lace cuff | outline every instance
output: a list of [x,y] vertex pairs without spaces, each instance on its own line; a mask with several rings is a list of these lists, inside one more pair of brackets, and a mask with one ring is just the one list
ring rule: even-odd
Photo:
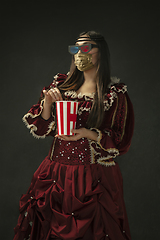
[[[53,131],[56,129],[55,118],[53,114],[52,115],[48,120],[43,119],[41,116],[41,115],[43,108],[43,104],[44,100],[43,99],[40,103],[40,104],[33,105],[32,107],[27,114],[26,113],[22,119],[25,124],[35,138],[42,138],[42,139],[49,135],[54,135],[53,134],[52,130]],[[52,131],[52,134],[51,133]]]

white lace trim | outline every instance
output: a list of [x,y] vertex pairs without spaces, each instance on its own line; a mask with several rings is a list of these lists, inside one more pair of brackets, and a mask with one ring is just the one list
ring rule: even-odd
[[91,110],[90,106],[89,108],[84,107],[80,107],[78,110],[78,115],[81,115],[83,111],[85,111],[90,112]]
[[122,92],[124,94],[126,91],[127,93],[127,85],[124,85],[121,89],[117,89],[116,86],[111,86],[111,89],[117,92]]
[[[116,158],[119,154],[119,153],[118,149],[114,148],[111,148],[106,150],[108,154],[106,157],[101,157],[101,153],[96,151],[94,147],[92,146],[92,142],[94,141],[88,140],[90,149],[91,157],[91,164],[95,164],[97,160],[97,163],[103,165],[107,167],[112,166],[116,165],[115,164],[114,160],[112,161],[108,161],[111,159]],[[95,161],[95,157],[96,155],[97,159]],[[98,147],[99,149],[101,148],[99,147]],[[97,149],[97,144],[96,147]],[[98,156],[99,154],[99,158]]]
[[66,97],[67,96],[71,96],[69,97],[76,99],[74,98],[82,99],[84,96],[86,101],[89,100],[93,99],[95,94],[94,92],[92,93],[87,93],[83,94],[81,93],[77,94],[77,92],[73,90],[71,91],[69,90],[64,93]]
[[[125,85],[121,88],[119,89],[115,86],[111,84],[119,83],[120,79],[116,77],[112,77],[111,79],[110,90],[109,96],[107,99],[107,93],[105,94],[106,100],[104,100],[104,111],[108,111],[111,107],[113,105],[114,101],[117,97],[117,93],[122,92],[124,94],[126,91],[127,93],[127,86]],[[77,94],[77,92],[73,90],[71,91],[69,90],[65,92],[65,96],[68,96],[74,99],[78,98],[79,99],[85,98],[85,101],[93,101],[93,100],[95,93],[91,93],[81,94],[82,93]],[[82,106],[80,110],[79,111],[80,116],[82,113],[82,111],[90,111],[89,108],[84,108]]]
[[56,80],[57,80],[59,76],[59,73],[58,73],[53,77],[55,81]]
[[[114,166],[115,164],[115,162],[113,161],[109,162],[108,160],[115,158],[119,155],[119,150],[115,148],[111,148],[107,149],[103,148],[100,142],[102,138],[102,134],[101,131],[95,128],[91,128],[90,130],[95,130],[98,134],[97,141],[93,141],[89,140],[89,144],[91,152],[91,163],[94,164],[95,162],[95,156],[96,156],[100,155],[101,157],[101,154],[101,153],[96,151],[96,149],[100,149],[101,151],[101,149],[108,153],[109,154],[105,157],[102,157],[97,158],[97,162],[100,164],[107,166]],[[93,142],[96,146],[94,148],[92,145]],[[107,131],[108,136],[110,136],[110,133]]]
[[113,104],[115,98],[117,98],[117,94],[114,92],[110,92],[110,96],[109,99],[104,100],[104,110],[106,111],[110,109],[110,108]]
[[91,163],[91,164],[95,164],[95,157],[94,157],[96,152],[95,151],[93,147],[91,145],[91,140],[89,139],[87,139],[89,144],[90,151]]
[[57,86],[59,82],[55,80],[57,80],[59,76],[59,73],[58,73],[53,77],[53,81],[50,87],[50,88],[55,87],[53,88],[57,87]]
[[[98,134],[97,141],[95,141],[96,147],[98,149],[103,149],[103,150],[108,152],[108,149],[103,148],[100,142],[102,138],[102,133],[99,129],[93,128],[89,129],[91,130],[95,130],[97,133]],[[107,132],[107,134],[108,134],[108,133]]]
[[98,163],[107,167],[113,166],[117,165],[115,163],[115,161],[108,162],[105,160],[108,160],[104,157],[105,158],[101,158],[97,160]]

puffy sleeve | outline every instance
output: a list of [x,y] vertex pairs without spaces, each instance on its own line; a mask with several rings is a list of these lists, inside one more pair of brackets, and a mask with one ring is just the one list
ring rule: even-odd
[[126,85],[122,84],[118,84],[117,86],[112,86],[111,91],[108,98],[105,103],[106,110],[105,113],[104,121],[100,129],[90,129],[98,132],[98,138],[96,142],[92,142],[92,147],[96,153],[102,156],[108,160],[114,158],[119,155],[126,153],[129,149],[131,144],[131,140],[133,135],[134,125],[134,117],[133,106],[128,95]]
[[47,87],[42,88],[41,97],[37,104],[33,105],[27,114],[26,113],[22,119],[23,121],[34,137],[38,138],[44,138],[49,135],[54,136],[56,131],[56,126],[54,112],[54,105],[52,108],[51,117],[47,120],[43,119],[41,115],[41,114],[43,110],[43,101],[44,103],[43,95],[43,91],[44,89],[47,90],[53,87],[58,87],[58,85],[64,82],[64,81],[67,77],[67,75],[63,74],[57,74],[54,78],[53,82]]

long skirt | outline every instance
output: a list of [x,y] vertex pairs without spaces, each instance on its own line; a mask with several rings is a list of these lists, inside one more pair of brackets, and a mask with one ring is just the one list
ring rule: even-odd
[[53,161],[52,162],[47,156],[34,174],[29,188],[26,194],[22,195],[20,202],[20,213],[17,225],[14,230],[15,232],[14,240],[63,240],[73,240],[77,239],[82,240],[118,240],[131,239],[127,216],[123,196],[123,182],[120,170],[117,163],[113,166],[107,167],[99,164],[73,165],[68,165]]

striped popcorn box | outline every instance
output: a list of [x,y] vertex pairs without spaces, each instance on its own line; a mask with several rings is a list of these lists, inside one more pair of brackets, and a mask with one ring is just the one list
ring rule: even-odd
[[74,135],[71,131],[71,130],[76,128],[77,111],[78,109],[78,102],[70,101],[57,101],[56,103],[56,107],[57,123],[58,135]]

